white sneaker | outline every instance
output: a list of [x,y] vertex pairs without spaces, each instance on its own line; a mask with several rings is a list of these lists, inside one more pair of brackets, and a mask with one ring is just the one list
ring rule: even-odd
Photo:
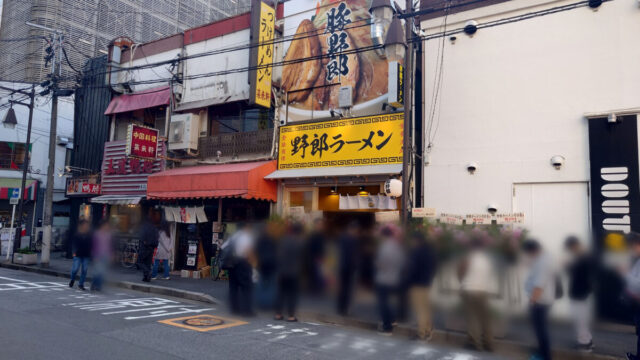
[[152,277],[151,280],[156,280],[159,278],[156,277]]

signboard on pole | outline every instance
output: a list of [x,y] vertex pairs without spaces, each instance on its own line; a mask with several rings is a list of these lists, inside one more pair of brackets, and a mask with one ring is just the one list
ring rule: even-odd
[[12,205],[17,205],[19,202],[20,195],[21,193],[21,189],[19,188],[13,188],[11,192],[10,203]]

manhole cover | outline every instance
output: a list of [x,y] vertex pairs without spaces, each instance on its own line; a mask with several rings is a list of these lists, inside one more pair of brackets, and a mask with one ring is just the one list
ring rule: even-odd
[[183,324],[193,326],[203,327],[216,326],[224,324],[224,322],[222,319],[212,318],[189,318],[191,319],[187,319],[183,320]]

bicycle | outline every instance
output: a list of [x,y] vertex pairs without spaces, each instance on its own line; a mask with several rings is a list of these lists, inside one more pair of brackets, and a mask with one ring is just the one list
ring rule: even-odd
[[121,266],[128,269],[132,268],[137,266],[138,250],[138,244],[136,239],[126,239],[120,238],[120,247],[118,253],[118,259]]

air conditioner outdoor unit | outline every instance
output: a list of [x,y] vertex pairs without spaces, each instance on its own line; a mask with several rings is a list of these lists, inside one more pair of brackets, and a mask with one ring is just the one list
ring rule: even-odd
[[187,114],[172,114],[169,130],[169,150],[182,150],[186,151],[198,149],[198,141],[200,126],[200,119],[198,115],[189,113]]

